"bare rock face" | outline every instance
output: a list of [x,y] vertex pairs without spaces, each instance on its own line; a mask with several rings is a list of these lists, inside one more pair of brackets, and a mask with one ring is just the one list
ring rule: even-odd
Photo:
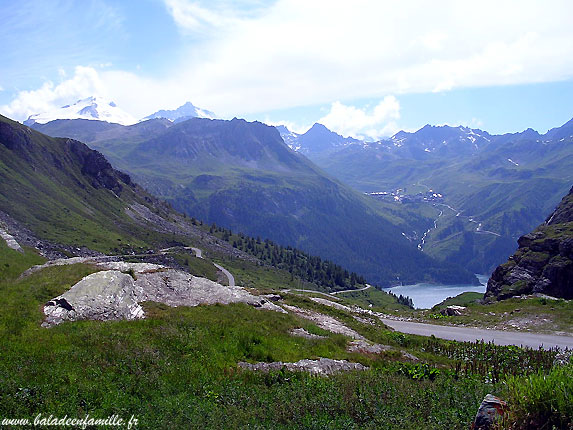
[[2,223],[0,223],[0,238],[1,238],[6,241],[7,246],[10,248],[22,253],[24,252],[21,246],[20,245],[13,236],[8,233],[3,227],[4,227]]
[[294,336],[301,337],[308,339],[323,339],[327,337],[310,333],[308,331],[303,328],[295,328],[290,331],[290,334]]
[[262,362],[254,364],[239,361],[238,366],[244,369],[255,371],[269,372],[273,370],[277,371],[285,368],[291,371],[303,371],[318,375],[328,375],[344,371],[359,370],[367,370],[367,367],[359,363],[355,363],[344,360],[337,360],[325,358],[321,358],[317,360],[304,359],[294,363],[282,362],[274,362],[268,363]]
[[355,339],[364,340],[366,339],[357,332],[343,324],[333,317],[317,312],[284,304],[283,307],[290,312],[301,317],[309,320],[313,322],[322,329],[335,333],[341,334]]
[[564,197],[562,201],[550,217],[534,231],[519,238],[518,242],[519,248],[509,259],[507,263],[503,264],[496,268],[488,282],[485,296],[486,300],[500,300],[520,295],[541,294],[567,299],[573,299],[573,187],[568,195]]

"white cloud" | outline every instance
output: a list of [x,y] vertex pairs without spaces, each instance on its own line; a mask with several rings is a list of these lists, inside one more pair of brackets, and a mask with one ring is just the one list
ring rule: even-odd
[[374,140],[394,134],[397,130],[396,120],[400,119],[400,105],[398,100],[393,96],[387,96],[370,110],[345,105],[337,101],[332,104],[329,112],[317,121],[332,130],[344,136],[351,136],[357,138],[365,138]]
[[[32,114],[45,112],[61,106],[92,95],[108,96],[105,86],[98,74],[93,68],[77,66],[73,77],[62,81],[57,85],[50,81],[45,82],[38,90],[20,91],[15,98],[8,104],[0,107],[0,112],[12,118],[19,119],[25,119]],[[60,77],[65,78],[65,72],[60,71]]]
[[[0,108],[2,112],[18,119],[58,103],[66,97],[82,97],[98,91],[138,118],[161,108],[174,108],[188,100],[225,117],[249,115],[281,109],[343,102],[365,98],[382,98],[390,94],[450,91],[455,88],[549,82],[573,78],[573,27],[569,24],[573,11],[573,2],[568,0],[524,1],[485,0],[478,2],[461,2],[457,0],[392,2],[373,0],[360,0],[356,3],[339,0],[278,0],[270,5],[260,0],[216,0],[210,1],[164,0],[166,8],[182,32],[182,52],[170,60],[172,65],[163,76],[150,77],[134,67],[135,73],[108,67],[98,69],[77,67],[72,78],[61,77],[61,83],[47,82],[37,90],[21,91],[11,103]],[[396,119],[388,119],[370,126],[351,126],[340,118],[336,123],[353,133],[377,134]],[[346,113],[352,114],[356,124],[377,114],[373,112],[356,113],[347,106]],[[332,107],[331,120],[340,107]]]
[[263,10],[261,2],[256,0],[244,0],[240,1],[232,0],[211,0],[207,1],[187,0],[164,0],[165,6],[177,25],[184,31],[203,35],[222,29],[228,32],[230,27],[241,24],[242,20],[254,17]]
[[[47,80],[38,90],[20,91],[9,104],[0,106],[0,113],[17,120],[23,120],[33,114],[46,112],[89,96],[100,96],[113,101],[123,110],[137,118],[141,118],[148,115],[161,108],[175,108],[190,100],[196,100],[187,88],[182,88],[178,82],[172,81],[160,81],[144,78],[130,72],[114,70],[99,71],[91,67],[78,66],[74,70],[74,75],[67,79],[67,73],[61,68],[59,74],[61,81],[57,84]],[[206,105],[197,104],[202,108]]]
[[[568,20],[573,14],[573,2],[559,0],[541,3],[534,0],[523,0],[517,8],[515,2],[500,0],[486,0],[479,2],[462,2],[450,0],[429,3],[423,0],[403,2],[382,2],[375,0],[362,0],[358,3],[333,0],[279,0],[263,12],[247,17],[220,14],[201,18],[201,23],[213,22],[216,32],[207,45],[200,61],[193,60],[181,65],[181,78],[193,85],[195,93],[202,98],[215,110],[229,115],[233,112],[251,113],[296,106],[414,92],[446,91],[454,88],[555,81],[573,77],[573,29]],[[173,13],[174,19],[183,28],[195,28],[193,21],[185,22],[181,15]],[[177,4],[197,6],[197,2],[177,0]],[[223,26],[229,16],[233,16],[233,26]],[[220,11],[203,5],[205,10]],[[184,15],[190,20],[194,15]]]
[[267,116],[260,120],[265,124],[273,126],[277,126],[282,125],[286,127],[289,131],[301,134],[305,133],[311,126],[307,124],[305,125],[301,125],[292,121],[284,120],[275,121],[271,119]]

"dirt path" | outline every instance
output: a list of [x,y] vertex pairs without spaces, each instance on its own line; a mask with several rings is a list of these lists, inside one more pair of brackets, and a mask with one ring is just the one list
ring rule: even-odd
[[213,263],[214,265],[215,266],[227,277],[229,286],[234,287],[235,285],[235,280],[233,275],[226,269],[220,265],[216,263]]

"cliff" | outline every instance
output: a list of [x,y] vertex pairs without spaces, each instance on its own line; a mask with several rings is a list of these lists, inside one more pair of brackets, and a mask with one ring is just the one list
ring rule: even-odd
[[545,222],[532,232],[519,238],[518,243],[518,250],[503,264],[496,268],[488,282],[485,298],[489,300],[502,300],[516,295],[540,293],[566,299],[573,299],[573,187]]

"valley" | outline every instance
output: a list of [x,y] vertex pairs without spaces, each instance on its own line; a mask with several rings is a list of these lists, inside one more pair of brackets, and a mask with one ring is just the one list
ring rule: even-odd
[[[520,325],[504,303],[478,301],[462,295],[428,310],[413,310],[410,299],[382,291],[366,277],[291,246],[237,232],[188,214],[183,215],[136,184],[128,175],[114,169],[101,154],[70,138],[51,138],[5,118],[0,122],[1,192],[0,290],[5,300],[0,315],[0,335],[10,347],[0,352],[0,361],[9,376],[2,388],[2,410],[8,414],[38,414],[56,405],[57,411],[85,410],[98,415],[113,413],[118,404],[141,418],[144,428],[170,426],[183,427],[191,417],[206,428],[262,426],[272,428],[306,427],[310,418],[331,428],[347,428],[348,422],[366,429],[390,421],[401,428],[420,428],[429,414],[452,428],[461,428],[473,420],[480,401],[490,392],[511,398],[504,381],[511,377],[517,394],[539,369],[554,378],[561,378],[552,364],[571,343],[570,301],[558,301],[547,310],[537,296],[521,300]],[[341,196],[351,201],[347,214],[353,214],[358,203],[392,227],[385,232],[403,238],[405,245],[393,246],[389,235],[382,245],[397,261],[408,248],[417,261],[432,264],[402,233],[407,223],[393,203],[367,199],[320,174],[306,161],[286,152],[286,165],[323,186],[315,189],[326,207],[334,210]],[[399,204],[412,205],[407,214],[423,213],[420,224],[434,223],[427,238],[440,228],[443,217],[458,215],[434,192],[420,201]],[[526,333],[547,331],[550,324],[539,325],[555,317],[560,335]],[[442,314],[452,301],[464,307],[458,316]],[[421,409],[403,398],[430,398]],[[306,399],[298,403],[284,402],[296,393]],[[399,271],[398,280],[419,279]],[[563,222],[562,208],[550,219]],[[476,217],[464,221],[481,230]],[[285,179],[268,173],[274,184]],[[108,130],[126,130],[92,122]],[[59,391],[52,390],[54,377],[59,381]],[[500,331],[476,329],[498,325]],[[245,180],[256,183],[262,179],[246,176]],[[363,410],[364,398],[373,409]],[[272,162],[272,153],[260,162]],[[362,397],[347,396],[348,389]],[[513,357],[496,361],[492,357]]]
[[381,286],[388,286],[398,277],[406,281],[434,280],[438,282],[477,282],[473,274],[460,266],[435,260],[421,253],[401,235],[402,231],[420,230],[430,223],[430,217],[422,211],[406,209],[368,198],[325,174],[307,159],[291,151],[284,143],[276,129],[257,122],[250,123],[236,119],[229,121],[196,118],[172,125],[160,119],[145,121],[129,127],[118,126],[111,129],[105,124],[95,121],[69,120],[55,121],[33,127],[52,136],[79,138],[108,157],[114,166],[129,173],[150,192],[170,202],[174,208],[190,216],[249,235],[268,238],[284,246],[293,246],[345,266]]
[[[427,254],[435,258],[461,264],[477,273],[489,273],[511,252],[518,237],[534,228],[557,204],[573,180],[570,147],[573,134],[573,121],[569,122],[542,135],[530,129],[521,133],[492,135],[481,130],[463,127],[435,126],[428,125],[415,132],[400,132],[389,139],[373,142],[369,142],[347,139],[323,127],[319,135],[312,129],[301,135],[283,134],[291,147],[304,154],[328,173],[360,191],[397,204],[404,208],[421,211],[420,204],[435,205],[431,218],[440,222],[414,232],[403,231],[408,237],[417,238],[419,244],[425,232],[423,248]],[[428,193],[434,189],[441,198]]]

